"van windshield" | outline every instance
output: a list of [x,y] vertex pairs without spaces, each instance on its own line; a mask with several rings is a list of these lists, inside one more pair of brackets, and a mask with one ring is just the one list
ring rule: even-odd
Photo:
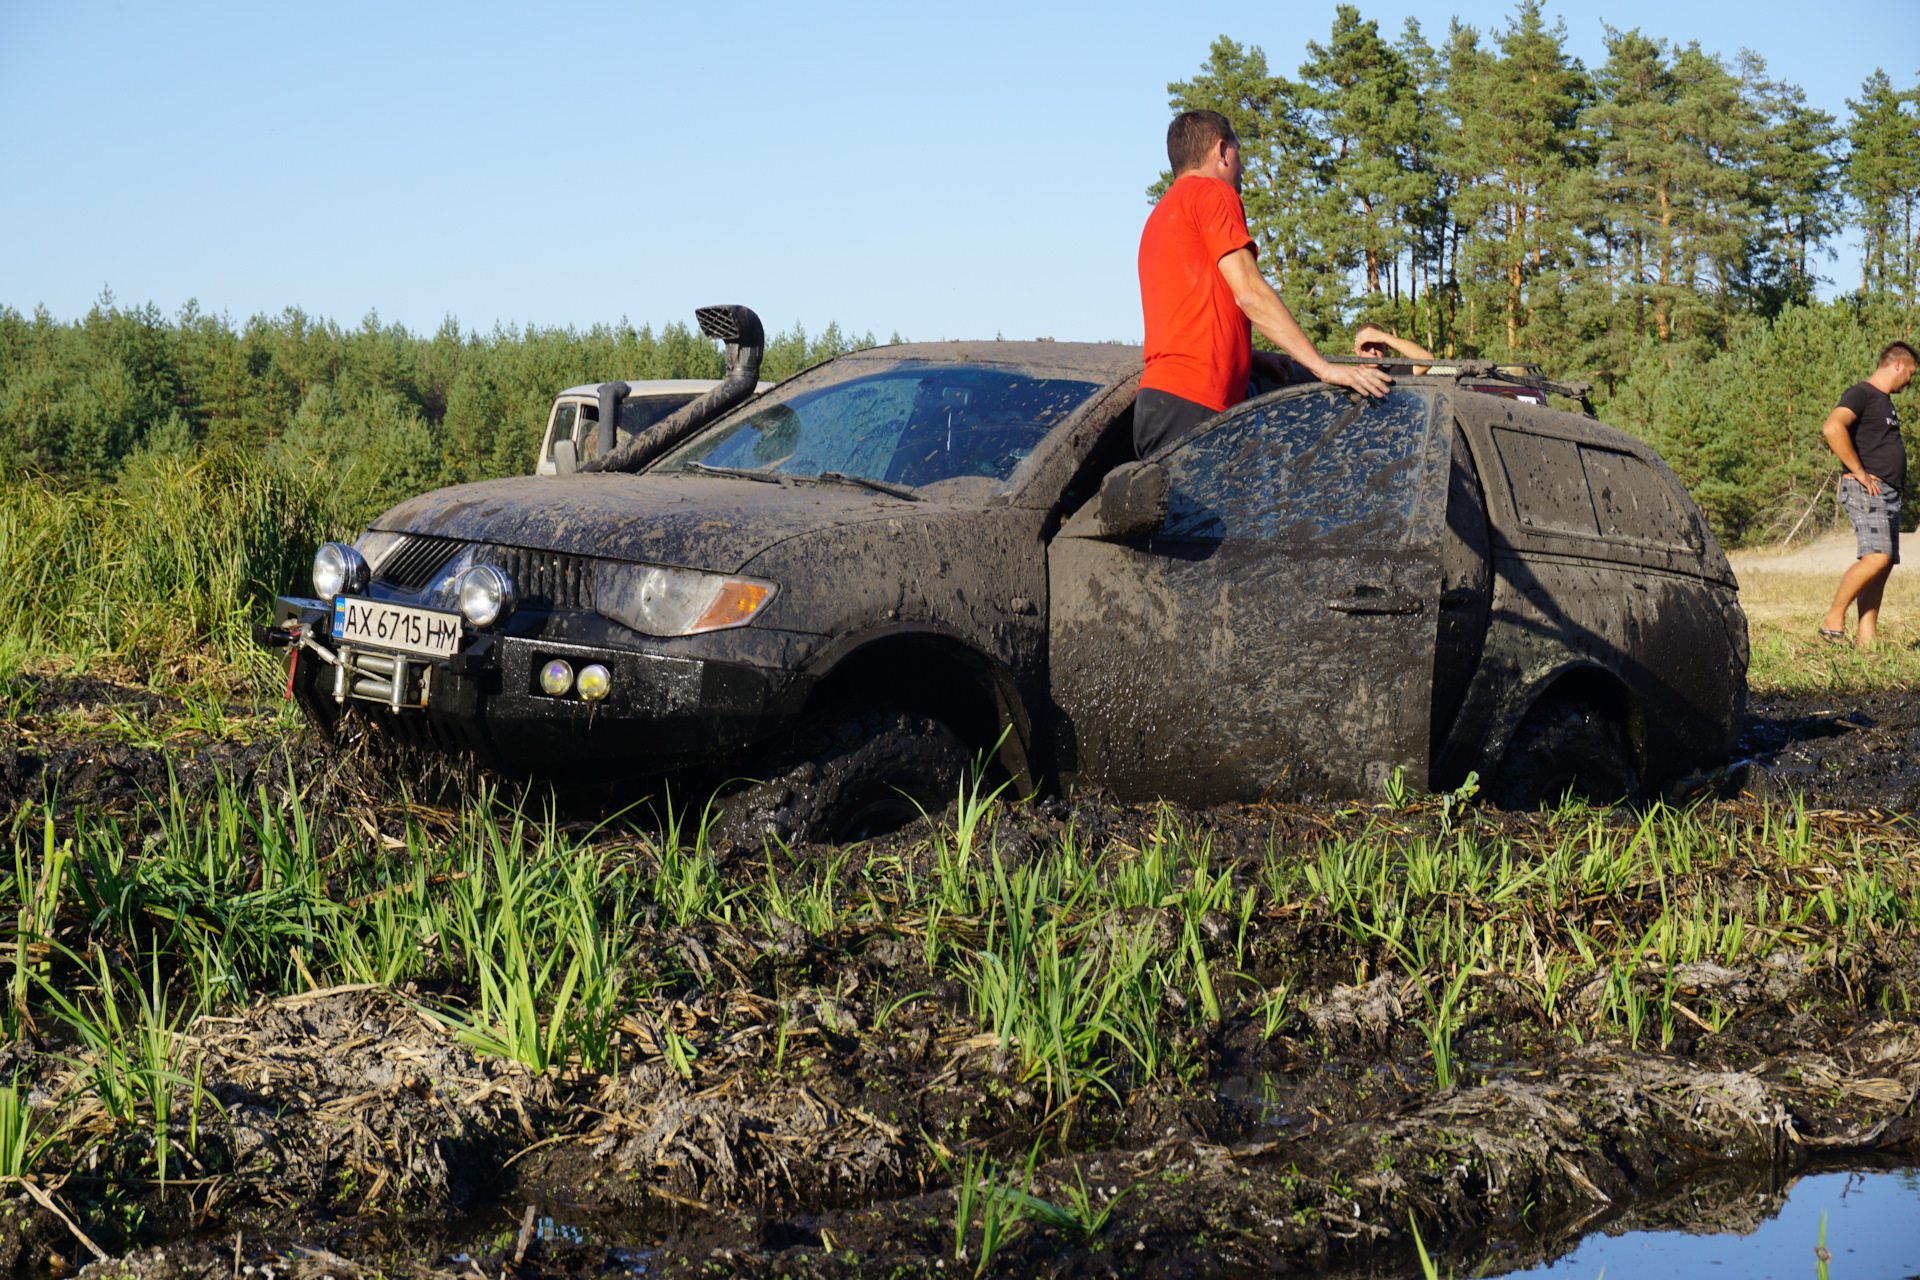
[[662,464],[664,470],[693,464],[805,477],[835,472],[864,479],[914,487],[965,477],[1004,482],[1047,433],[1101,388],[1101,383],[995,367],[905,362],[869,374],[822,385],[816,380],[800,379],[783,395],[775,391],[705,431]]
[[[636,435],[660,422],[704,393],[696,391],[630,396],[620,404],[616,421],[617,445],[624,445]],[[599,430],[597,404],[582,405],[577,442],[580,461],[590,460],[598,456]],[[557,426],[553,438],[558,439],[568,433]],[[568,405],[569,423],[572,407]]]

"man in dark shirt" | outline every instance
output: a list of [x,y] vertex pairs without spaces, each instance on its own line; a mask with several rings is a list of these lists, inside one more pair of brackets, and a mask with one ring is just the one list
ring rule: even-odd
[[1879,607],[1893,566],[1899,562],[1900,497],[1906,483],[1906,458],[1898,414],[1890,396],[1906,387],[1920,366],[1920,356],[1907,342],[1895,341],[1883,348],[1873,375],[1849,388],[1823,424],[1822,435],[1845,469],[1838,496],[1855,528],[1858,558],[1843,576],[1832,605],[1818,632],[1824,640],[1844,644],[1846,610],[1858,601],[1857,643],[1868,648],[1875,642]]

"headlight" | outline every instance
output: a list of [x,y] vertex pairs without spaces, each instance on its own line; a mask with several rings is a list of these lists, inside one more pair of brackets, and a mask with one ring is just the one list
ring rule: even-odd
[[557,697],[565,695],[573,686],[574,674],[570,664],[561,659],[553,659],[544,664],[540,669],[539,678],[541,689],[550,696]]
[[516,601],[512,580],[501,570],[491,565],[475,565],[461,574],[456,585],[459,611],[475,626],[485,627],[510,614]]
[[611,683],[610,673],[605,666],[598,664],[591,664],[580,671],[577,684],[579,694],[584,700],[597,701],[605,698],[610,691]]
[[604,563],[596,591],[597,611],[641,633],[657,636],[688,635],[742,625],[752,620],[773,598],[776,588],[770,583],[661,566]]
[[356,593],[365,591],[369,576],[367,563],[353,547],[335,542],[329,542],[322,545],[316,554],[313,566],[312,578],[315,594],[330,601],[344,591]]

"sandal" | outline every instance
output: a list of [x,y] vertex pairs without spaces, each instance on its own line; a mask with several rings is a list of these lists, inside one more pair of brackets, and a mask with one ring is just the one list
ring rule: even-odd
[[1817,634],[1825,643],[1843,645],[1849,644],[1845,630],[1831,630],[1824,628],[1817,628]]

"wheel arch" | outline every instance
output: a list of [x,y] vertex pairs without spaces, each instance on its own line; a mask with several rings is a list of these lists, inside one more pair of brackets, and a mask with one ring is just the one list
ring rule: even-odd
[[1635,769],[1644,781],[1647,772],[1646,727],[1644,709],[1624,679],[1608,668],[1593,662],[1568,662],[1546,673],[1530,684],[1530,696],[1514,700],[1503,717],[1499,733],[1489,744],[1497,749],[1487,752],[1486,763],[1496,769],[1503,763],[1518,728],[1535,708],[1553,699],[1585,702],[1594,712],[1610,720],[1623,732]]
[[909,625],[849,638],[824,652],[814,666],[816,680],[803,709],[803,716],[845,706],[890,704],[943,721],[975,752],[989,752],[1000,742],[994,762],[1023,797],[1036,789],[1030,761],[1032,724],[1010,669],[958,637],[934,627]]

